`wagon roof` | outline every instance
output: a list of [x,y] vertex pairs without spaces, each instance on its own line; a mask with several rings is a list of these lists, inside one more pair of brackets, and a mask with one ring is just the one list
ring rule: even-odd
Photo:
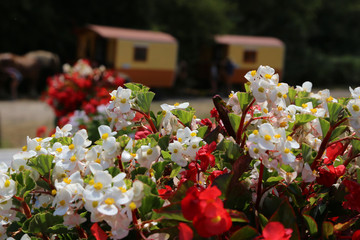
[[216,35],[215,38],[215,42],[222,44],[237,45],[259,46],[268,46],[283,47],[284,43],[280,40],[276,38],[272,37],[263,37],[251,36],[231,35]]
[[175,38],[169,34],[161,32],[150,31],[142,30],[129,29],[113,27],[96,25],[91,25],[91,24],[87,26],[87,28],[95,32],[101,36],[105,38],[112,38],[121,39],[136,40],[145,41],[158,42],[175,43],[177,42]]

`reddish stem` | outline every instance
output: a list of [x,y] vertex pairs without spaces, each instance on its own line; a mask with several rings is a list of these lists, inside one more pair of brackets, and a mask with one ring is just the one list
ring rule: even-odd
[[130,109],[134,111],[135,111],[143,115],[148,123],[150,124],[151,129],[154,134],[155,132],[156,134],[157,130],[152,120],[151,121],[151,117],[147,114],[137,109],[133,108]]
[[263,166],[262,160],[261,160],[259,176],[258,183],[257,192],[257,196],[255,205],[255,209],[258,210],[259,210],[259,206],[262,195],[262,183],[264,168],[264,164]]
[[25,201],[22,201],[21,204],[22,207],[25,215],[28,219],[32,217],[31,211],[28,205]]
[[331,135],[334,130],[337,127],[347,120],[347,118],[344,118],[332,126],[330,126],[329,130],[323,140],[319,148],[319,149],[318,153],[313,162],[311,166],[312,171],[313,170],[317,168],[319,161],[326,149],[328,143],[331,137]]
[[239,128],[238,129],[236,137],[236,141],[238,144],[241,143],[241,139],[243,131],[244,123],[246,115],[249,110],[254,103],[255,101],[255,100],[254,98],[251,102],[246,108],[243,112],[242,115]]
[[118,163],[119,167],[119,169],[122,171],[120,172],[125,172],[123,164],[121,160],[121,155],[118,155],[117,157],[119,161]]
[[80,239],[88,239],[88,236],[85,230],[79,226],[76,226],[76,229],[78,233]]

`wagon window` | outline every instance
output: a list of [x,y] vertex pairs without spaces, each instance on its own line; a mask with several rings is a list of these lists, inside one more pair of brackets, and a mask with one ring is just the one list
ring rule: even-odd
[[245,50],[244,55],[244,62],[247,63],[255,63],[256,61],[257,54],[256,50]]
[[147,47],[141,46],[135,46],[134,49],[134,60],[137,61],[146,61],[147,57],[147,49],[148,51]]

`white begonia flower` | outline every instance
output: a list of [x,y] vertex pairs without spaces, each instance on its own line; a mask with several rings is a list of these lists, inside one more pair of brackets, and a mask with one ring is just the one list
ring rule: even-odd
[[279,176],[280,176],[285,180],[287,184],[289,184],[294,181],[297,176],[297,172],[296,171],[292,172],[287,172],[284,170],[280,168],[278,171]]
[[[9,199],[0,199],[0,212],[3,211],[8,211],[12,208],[10,207],[13,207],[13,202],[11,198]],[[1,220],[1,216],[0,218]]]
[[350,112],[353,118],[354,117],[359,117],[360,115],[360,99],[358,98],[356,99],[352,99],[348,102],[347,107],[347,108]]
[[171,110],[178,109],[186,109],[189,105],[188,101],[183,103],[176,103],[173,105],[165,104],[165,103],[160,105],[161,108],[165,111],[170,112]]
[[169,144],[168,148],[171,154],[171,160],[178,164],[180,166],[184,167],[187,165],[188,161],[184,158],[183,154],[184,152],[184,148],[182,144],[178,141],[174,141],[174,142]]
[[103,150],[101,145],[95,145],[97,146],[93,146],[90,150],[86,152],[85,156],[85,160],[89,163],[87,164],[96,163],[102,166],[102,169],[106,169],[109,167],[109,163],[108,162],[104,160]]
[[258,144],[254,143],[250,143],[249,147],[248,145],[248,149],[250,156],[254,159],[260,159],[263,155],[267,155],[266,154],[265,150],[259,147]]
[[190,128],[187,127],[182,129],[183,128],[178,129],[176,136],[178,141],[183,144],[188,144],[192,139],[197,138],[197,130],[191,131]]
[[190,139],[190,140],[187,145],[188,145],[186,151],[185,150],[186,155],[188,155],[192,160],[195,159],[196,155],[196,154],[200,148],[200,144],[203,140],[203,139],[199,137],[197,137]]
[[132,190],[134,195],[133,196],[133,200],[135,203],[137,207],[137,208],[141,206],[141,202],[144,196],[144,185],[141,181],[137,180],[136,179],[133,183]]
[[137,155],[135,154],[137,153],[133,153],[133,149],[135,145],[135,141],[132,139],[130,139],[126,146],[121,155],[121,161],[124,162],[133,162]]
[[310,93],[312,89],[313,84],[311,82],[307,81],[303,83],[302,86],[296,86],[296,89],[294,90],[299,91],[305,91]]
[[32,139],[28,137],[27,138],[27,148],[26,146],[27,151],[34,151],[38,157],[40,155],[44,155],[48,154],[47,148],[49,145],[49,141],[53,138],[46,138],[44,139],[40,138],[36,138]]
[[111,153],[116,151],[117,149],[116,138],[114,137],[116,134],[116,132],[113,132],[110,127],[105,125],[102,125],[98,127],[98,129],[100,136],[103,141],[102,147],[103,145],[104,150]]
[[109,216],[113,216],[117,214],[119,210],[116,205],[116,203],[119,197],[119,191],[114,191],[113,189],[109,189],[104,196],[102,201],[97,208],[98,211],[103,214]]
[[55,187],[57,191],[58,191],[63,188],[67,186],[68,185],[73,184],[77,184],[81,186],[83,186],[83,180],[79,171],[77,171],[70,175],[70,177],[63,178],[63,179],[60,183],[56,178],[55,183]]
[[72,125],[70,124],[66,124],[66,125],[61,128],[60,129],[57,125],[56,127],[55,138],[66,137],[70,136],[71,135]]
[[278,149],[279,152],[274,155],[281,155],[282,162],[287,165],[294,162],[296,158],[294,154],[291,151],[291,144],[288,142],[284,142],[282,145],[281,143]]
[[67,189],[65,188],[60,189],[62,190],[57,191],[57,193],[55,197],[52,206],[54,207],[56,204],[55,213],[54,211],[53,215],[58,215],[62,216],[65,215],[70,208],[70,204],[72,200],[72,196],[71,192]]
[[227,102],[227,105],[231,107],[232,111],[236,114],[240,115],[242,112],[242,110],[241,110],[239,101],[237,95],[238,92],[231,91],[230,95],[229,93],[229,98]]
[[[88,140],[88,135],[86,130],[84,129],[80,129],[82,130],[77,131],[74,137],[73,138],[73,144],[75,149],[80,148],[85,148],[91,145],[91,141]],[[70,146],[69,147],[71,150]]]
[[259,131],[260,138],[258,143],[260,147],[266,150],[274,150],[275,148],[274,141],[276,140],[275,137],[275,131],[271,124],[269,123],[265,123],[261,125],[260,124]]
[[360,87],[358,87],[354,89],[353,90],[350,86],[349,89],[349,90],[351,94],[352,98],[356,99],[360,99]]
[[15,181],[11,179],[8,175],[2,174],[0,174],[0,199],[7,199],[5,200],[12,198],[16,193],[16,185]]
[[129,231],[129,226],[132,220],[129,217],[122,213],[119,213],[113,216],[108,216],[105,218],[104,219],[108,224],[111,228],[111,238],[114,239],[122,239],[126,237],[128,235]]
[[136,153],[137,155],[137,160],[141,167],[145,167],[149,169],[152,163],[160,157],[160,148],[158,145],[153,147],[150,146],[150,144],[146,145],[143,145],[138,149]]
[[261,80],[255,82],[251,84],[251,88],[253,95],[256,100],[257,103],[261,103],[267,100],[267,92],[270,87],[270,83],[262,79],[259,79]]
[[90,181],[88,186],[86,186],[85,191],[84,189],[83,195],[86,200],[98,201],[103,198],[106,192],[111,186],[112,181],[112,177],[108,172],[104,171],[96,171],[94,175],[94,179]]
[[312,170],[311,169],[308,163],[305,163],[305,164],[302,171],[302,180],[305,182],[311,182],[315,181],[316,177],[316,173]]
[[37,196],[36,198],[35,207],[38,208],[42,207],[45,208],[50,205],[51,205],[52,201],[53,203],[54,197],[50,195],[40,194],[42,195]]

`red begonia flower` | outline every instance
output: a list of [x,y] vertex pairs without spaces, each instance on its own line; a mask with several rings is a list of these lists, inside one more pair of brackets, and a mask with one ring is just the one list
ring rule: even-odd
[[199,196],[200,192],[195,186],[190,188],[189,188],[186,193],[186,195],[184,199],[182,199],[181,204],[182,212],[184,216],[187,220],[193,220],[194,217],[201,212]]
[[214,108],[210,111],[211,117],[218,118],[219,118],[219,114],[217,110],[215,109],[217,108]]
[[352,240],[360,240],[360,230],[358,230],[355,232],[354,233],[352,236]]
[[187,224],[183,223],[179,223],[178,227],[179,231],[179,240],[189,240],[193,239],[193,232],[192,230]]
[[173,189],[170,186],[166,185],[165,184],[165,189],[159,189],[158,191],[159,195],[162,199],[166,199],[170,198],[173,193]]
[[91,227],[91,229],[90,227],[91,232],[96,239],[97,240],[104,240],[108,239],[108,235],[99,227],[98,223],[94,223]]
[[329,166],[324,166],[319,169],[319,177],[316,179],[318,183],[327,187],[331,187],[332,185],[336,183],[337,179],[345,173],[346,169],[344,165],[340,165],[337,167],[336,168],[332,165],[327,165]]
[[269,240],[286,240],[290,239],[291,235],[293,231],[292,229],[287,229],[279,222],[269,222],[265,227],[263,230],[262,238],[260,239]]
[[195,158],[196,160],[200,160],[200,166],[202,171],[206,171],[209,165],[212,167],[216,166],[215,165],[215,159],[214,155],[210,154],[216,149],[216,143],[215,141],[210,144],[207,144],[200,148],[197,153]]
[[338,143],[332,144],[326,149],[326,155],[330,161],[334,161],[336,158],[338,156],[343,154],[345,150],[346,146],[345,146],[340,142],[336,142]]

